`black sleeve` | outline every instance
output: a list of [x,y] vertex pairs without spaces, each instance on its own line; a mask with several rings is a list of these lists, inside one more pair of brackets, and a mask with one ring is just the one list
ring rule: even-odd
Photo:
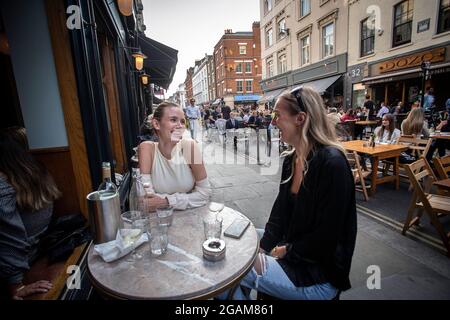
[[329,260],[333,256],[337,246],[339,237],[343,234],[346,222],[350,214],[355,214],[355,203],[353,179],[351,175],[350,169],[344,157],[334,157],[326,159],[320,173],[315,192],[317,192],[318,199],[314,213],[318,218],[318,222],[315,228],[300,238],[292,242],[292,245],[285,258],[288,261],[294,264],[300,261],[317,262],[321,262]]
[[[283,240],[283,194],[282,190],[288,186],[286,185],[280,185],[279,192],[277,197],[272,208],[270,216],[268,221],[265,227],[265,231],[263,236],[260,242],[260,247],[264,250],[268,252],[272,249],[279,243]],[[282,170],[281,181],[286,180],[290,175],[292,168],[292,156],[287,156],[284,160]]]

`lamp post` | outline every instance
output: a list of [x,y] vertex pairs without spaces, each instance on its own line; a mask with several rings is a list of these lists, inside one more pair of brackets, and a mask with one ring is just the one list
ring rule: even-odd
[[425,84],[426,80],[430,79],[430,74],[431,62],[429,61],[423,61],[421,65],[422,73],[423,73],[422,82],[422,90],[421,105],[422,109],[424,107],[425,95]]

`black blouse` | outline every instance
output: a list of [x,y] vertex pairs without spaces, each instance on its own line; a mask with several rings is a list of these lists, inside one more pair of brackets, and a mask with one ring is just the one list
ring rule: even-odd
[[[322,146],[311,152],[308,158],[308,169],[304,177],[298,194],[293,195],[290,190],[292,181],[280,185],[279,192],[272,209],[269,220],[266,225],[264,235],[260,242],[261,248],[269,252],[278,244],[288,244],[288,251],[285,257],[277,260],[292,282],[298,287],[305,287],[317,284],[328,282],[340,290],[346,290],[350,288],[349,274],[355,245],[357,228],[356,218],[355,189],[352,172],[343,153],[334,147],[326,147]],[[286,180],[291,174],[294,155],[286,157],[283,164],[282,181]]]

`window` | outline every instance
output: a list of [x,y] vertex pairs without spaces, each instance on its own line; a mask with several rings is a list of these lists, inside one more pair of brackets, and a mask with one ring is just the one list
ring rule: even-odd
[[267,31],[267,46],[269,47],[273,45],[273,31],[274,30],[270,29],[268,30]]
[[244,54],[245,56],[246,52],[246,45],[239,45],[239,51],[241,55]]
[[394,47],[411,42],[412,27],[413,15],[413,0],[407,0],[397,4],[394,8],[394,18],[393,41],[393,47]]
[[252,89],[252,82],[254,81],[250,80],[246,80],[246,92],[250,92],[254,91]]
[[273,64],[273,60],[268,60],[267,63],[267,69],[266,74],[267,72],[267,77],[272,77],[274,74]]
[[307,35],[301,39],[301,66],[306,65],[310,63],[310,35]]
[[267,13],[271,11],[273,7],[273,0],[264,0],[264,5],[265,13]]
[[334,55],[334,23],[330,23],[322,28],[322,56],[323,58]]
[[438,33],[442,33],[448,31],[450,31],[450,0],[441,0],[440,3],[439,17],[438,28]]
[[237,63],[236,66],[236,73],[242,73],[242,64],[241,63]]
[[284,38],[287,34],[286,25],[286,21],[284,18],[278,22],[278,38],[280,39]]
[[237,92],[243,92],[243,81],[241,80],[237,80],[236,83]]
[[300,17],[301,17],[305,16],[309,14],[311,9],[310,4],[310,0],[301,0],[300,3]]
[[375,16],[371,16],[362,21],[361,22],[361,51],[360,53],[361,57],[374,53],[375,31]]
[[279,73],[283,73],[287,72],[287,59],[285,54],[284,54],[280,56],[279,57],[279,66],[278,64]]
[[248,73],[252,73],[251,67],[251,63],[250,62],[246,62],[245,65],[245,72]]

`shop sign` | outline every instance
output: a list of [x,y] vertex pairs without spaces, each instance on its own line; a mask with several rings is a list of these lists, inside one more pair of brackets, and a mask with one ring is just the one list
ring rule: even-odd
[[417,27],[417,33],[420,33],[429,30],[430,26],[430,18],[429,18],[425,20],[423,20],[418,22]]
[[350,66],[348,69],[348,75],[352,83],[356,83],[361,82],[364,77],[364,72],[366,65],[366,63],[362,63],[364,64],[354,65],[356,66]]
[[431,63],[445,61],[445,47],[443,48],[438,48],[433,50],[421,52],[419,53],[391,60],[379,64],[379,69],[380,73],[385,73],[405,69],[420,66],[423,61],[430,61]]

